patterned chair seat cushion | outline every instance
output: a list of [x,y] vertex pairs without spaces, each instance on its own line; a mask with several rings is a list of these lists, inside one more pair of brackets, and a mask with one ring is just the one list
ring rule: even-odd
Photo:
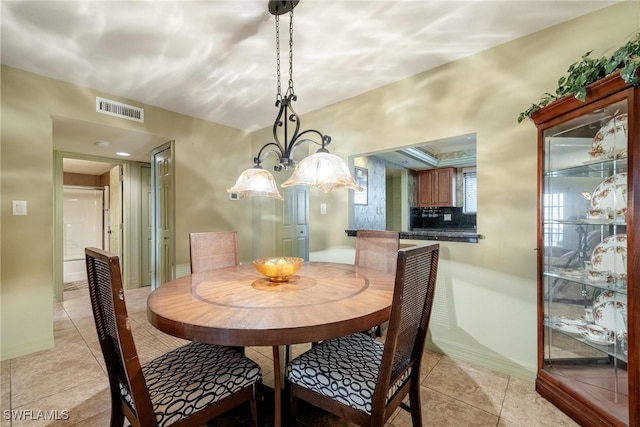
[[[247,386],[261,379],[261,367],[233,348],[192,342],[167,353],[142,366],[142,370],[150,395],[158,426],[167,426],[214,402],[218,401]],[[130,396],[126,389],[121,385],[121,393],[134,410]]]
[[[371,415],[372,400],[383,352],[384,344],[363,333],[359,333],[344,337],[324,341],[296,358],[287,365],[286,376],[290,382],[309,389]],[[399,379],[392,384],[387,395],[387,402],[409,377],[411,369],[405,371]]]

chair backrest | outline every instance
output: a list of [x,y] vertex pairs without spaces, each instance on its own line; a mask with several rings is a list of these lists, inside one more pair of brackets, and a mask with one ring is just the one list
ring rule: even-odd
[[356,237],[355,265],[363,267],[371,268],[391,274],[395,273],[397,262],[397,255],[399,247],[399,232],[395,231],[377,230],[357,230]]
[[198,273],[215,269],[233,266],[239,264],[237,236],[237,232],[233,231],[226,231],[224,232],[211,232],[191,233],[189,237],[190,239],[190,249],[191,273]]
[[[89,293],[99,341],[105,361],[109,380],[112,405],[121,405],[122,411],[133,425],[156,426],[156,419],[136,349],[126,308],[119,260],[118,256],[97,248],[86,248],[85,251]],[[125,400],[124,395],[130,398]]]
[[398,383],[411,369],[411,375],[419,381],[421,362],[434,296],[439,256],[439,243],[406,248],[398,251],[396,278],[390,318],[379,374],[372,401],[372,419],[383,419],[388,392],[391,386]]

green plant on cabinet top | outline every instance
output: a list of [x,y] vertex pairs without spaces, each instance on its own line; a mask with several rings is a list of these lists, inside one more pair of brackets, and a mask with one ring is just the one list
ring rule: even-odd
[[572,64],[568,70],[568,75],[560,78],[555,94],[547,93],[543,94],[538,104],[534,104],[526,110],[520,113],[517,119],[519,123],[530,117],[534,112],[567,95],[574,95],[577,100],[584,101],[587,95],[586,86],[611,74],[619,71],[621,79],[634,86],[640,84],[636,72],[640,66],[640,32],[634,38],[615,51],[612,56],[595,59],[590,57],[591,51],[584,54],[579,62]]

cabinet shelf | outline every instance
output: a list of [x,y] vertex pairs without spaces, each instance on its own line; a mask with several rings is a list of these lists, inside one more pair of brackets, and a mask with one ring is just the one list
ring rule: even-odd
[[612,175],[616,173],[627,172],[628,162],[627,157],[617,159],[597,160],[578,165],[570,166],[547,171],[545,174],[546,177],[604,177]]
[[[555,321],[552,319],[545,319],[544,324],[549,330],[581,343],[592,349],[594,349],[606,354],[609,356],[625,363],[624,368],[626,368],[627,358],[624,348],[624,344],[620,339],[616,338],[609,344],[601,344],[591,341],[581,334],[577,333],[568,332],[562,329],[562,326],[556,326],[562,324],[561,320]],[[577,363],[583,363],[584,354],[575,354],[573,357],[568,353],[561,356],[563,357],[556,359],[550,359],[550,361],[563,360],[566,364],[568,360]],[[593,359],[597,359],[599,355],[590,353],[587,358],[587,363],[591,363]]]
[[569,274],[560,269],[555,270],[545,271],[542,275],[552,278],[566,280],[580,285],[584,285],[603,290],[611,290],[617,293],[627,295],[627,281],[619,279],[608,282],[603,282],[591,281],[586,278],[584,274],[577,275],[575,272],[580,270],[574,269],[565,269],[571,271]]
[[545,220],[542,224],[559,224],[566,225],[599,226],[611,226],[626,227],[626,222],[623,222],[619,219],[590,219],[583,218],[575,220],[565,220],[557,219]]

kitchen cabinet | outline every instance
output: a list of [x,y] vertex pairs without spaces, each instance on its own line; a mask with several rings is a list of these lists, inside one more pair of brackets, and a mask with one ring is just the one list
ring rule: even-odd
[[440,168],[418,172],[418,207],[456,207],[456,168]]
[[538,129],[538,206],[537,239],[538,357],[536,391],[584,426],[640,426],[640,286],[640,252],[634,249],[640,242],[640,215],[634,205],[640,198],[640,87],[629,86],[616,74],[589,85],[586,102],[580,102],[570,95],[543,108],[531,116]]

